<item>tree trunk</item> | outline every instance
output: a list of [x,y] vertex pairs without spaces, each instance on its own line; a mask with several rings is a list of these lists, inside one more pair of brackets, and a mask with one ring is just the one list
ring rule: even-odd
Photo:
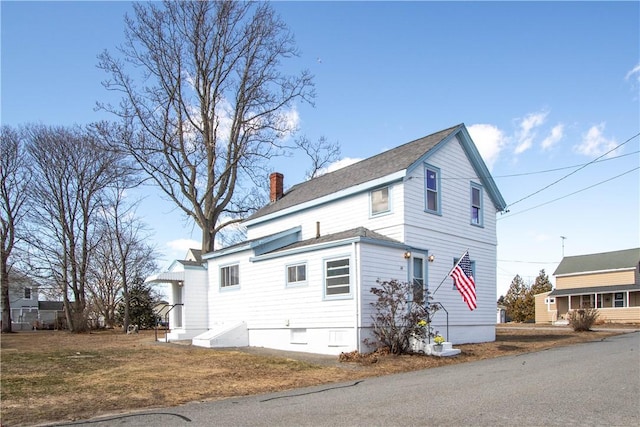
[[203,254],[205,253],[209,253],[214,251],[215,236],[214,232],[209,231],[209,226],[208,228],[206,225],[202,227],[202,250]]
[[10,306],[9,289],[9,278],[7,266],[7,262],[6,257],[2,256],[1,265],[0,279],[1,285],[1,295],[2,317],[1,321],[2,327],[2,333],[8,333],[12,332],[11,310]]

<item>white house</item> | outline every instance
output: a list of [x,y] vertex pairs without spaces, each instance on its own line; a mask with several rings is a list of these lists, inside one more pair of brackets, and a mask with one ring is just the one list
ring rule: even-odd
[[[505,210],[505,203],[465,126],[460,124],[395,148],[352,165],[296,185],[284,193],[282,173],[271,173],[271,202],[246,220],[247,238],[245,242],[205,254],[192,250],[186,260],[175,261],[166,272],[150,277],[146,281],[171,283],[170,339],[192,339],[194,344],[209,347],[234,346],[260,346],[278,349],[330,354],[354,350],[369,351],[362,340],[371,335],[372,303],[375,299],[370,290],[378,280],[397,280],[416,283],[432,291],[434,299],[445,308],[436,314],[433,326],[452,343],[486,342],[495,340],[496,306],[496,213]],[[478,309],[470,311],[448,275],[455,262],[468,248],[476,285]]]

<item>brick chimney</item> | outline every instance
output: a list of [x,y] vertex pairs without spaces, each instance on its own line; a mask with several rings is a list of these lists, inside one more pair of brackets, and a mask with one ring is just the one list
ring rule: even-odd
[[283,181],[284,177],[283,174],[276,172],[270,174],[270,200],[272,203],[280,199],[283,195]]

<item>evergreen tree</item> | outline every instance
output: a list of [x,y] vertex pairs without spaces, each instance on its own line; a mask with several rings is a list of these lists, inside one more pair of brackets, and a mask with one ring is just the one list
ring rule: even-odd
[[506,308],[507,316],[516,322],[523,322],[534,319],[535,315],[534,309],[535,303],[530,294],[530,290],[520,276],[516,275],[512,281],[508,291],[503,301]]
[[[152,308],[160,301],[158,297],[150,286],[140,281],[136,281],[129,290],[129,313],[131,325],[137,325],[141,329],[150,328],[155,327],[158,317]],[[118,306],[117,321],[121,324],[124,320],[125,306],[124,301]]]
[[532,295],[534,295],[550,291],[553,289],[551,284],[549,278],[544,269],[541,269],[539,274],[536,278],[534,283],[531,288]]

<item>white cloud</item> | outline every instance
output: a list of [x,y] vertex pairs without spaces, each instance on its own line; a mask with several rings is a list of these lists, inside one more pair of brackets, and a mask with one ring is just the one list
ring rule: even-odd
[[507,143],[507,139],[502,130],[495,126],[490,124],[474,124],[467,128],[469,133],[480,153],[488,168],[491,170],[500,153]]
[[293,108],[286,110],[280,112],[278,117],[279,125],[283,129],[285,129],[282,136],[285,139],[291,136],[298,128],[300,121],[300,117],[297,110],[294,106]]
[[625,79],[628,80],[632,79],[635,74],[635,77],[637,81],[640,82],[640,64],[638,64],[631,70],[626,74]]
[[362,158],[351,158],[347,157],[337,161],[331,164],[325,168],[319,170],[316,176],[320,176],[334,171],[345,167],[358,162],[362,160]]
[[519,129],[516,133],[518,144],[515,150],[515,154],[520,154],[528,149],[532,146],[534,137],[536,136],[536,130],[545,122],[548,115],[548,110],[535,113],[530,113],[521,120],[519,124]]
[[564,124],[559,124],[554,126],[551,131],[549,135],[542,141],[541,145],[544,150],[550,149],[555,145],[563,138],[564,134]]
[[192,239],[177,239],[166,243],[166,246],[170,248],[173,255],[177,258],[184,257],[189,249],[201,249],[201,243]]
[[599,156],[611,150],[618,145],[615,139],[607,139],[603,134],[605,124],[601,122],[601,124],[593,126],[583,136],[582,142],[574,147],[574,150],[579,153],[588,156]]

